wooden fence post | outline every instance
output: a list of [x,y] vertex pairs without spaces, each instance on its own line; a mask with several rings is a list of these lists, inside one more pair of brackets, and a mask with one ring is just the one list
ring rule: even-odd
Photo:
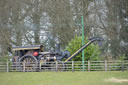
[[107,60],[105,60],[105,71],[107,71]]
[[121,65],[122,71],[123,73],[124,71],[124,61],[122,61],[122,67]]
[[56,60],[56,73],[58,70],[58,62]]
[[40,70],[41,72],[41,61],[39,64]]
[[61,60],[62,66],[59,68],[63,70],[60,71],[64,71],[65,66],[64,68],[64,62],[62,61]]
[[18,65],[17,67],[18,63],[17,60],[16,62],[14,62],[15,67],[16,65],[16,71],[18,71]]
[[72,61],[72,72],[74,72],[74,61]]
[[90,61],[88,59],[88,72],[90,72],[90,67],[91,69],[90,65]]
[[8,60],[6,65],[7,69],[7,72],[9,72],[9,65]]
[[23,72],[25,72],[25,62],[23,62]]

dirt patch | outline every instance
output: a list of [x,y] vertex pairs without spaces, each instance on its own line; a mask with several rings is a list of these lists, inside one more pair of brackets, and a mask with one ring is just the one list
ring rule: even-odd
[[107,82],[121,83],[128,82],[128,79],[122,79],[111,77],[113,78],[107,79],[104,80]]

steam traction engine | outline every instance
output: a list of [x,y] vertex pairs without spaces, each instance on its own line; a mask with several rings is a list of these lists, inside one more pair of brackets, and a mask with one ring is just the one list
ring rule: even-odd
[[70,60],[77,55],[88,46],[95,41],[98,41],[99,42],[103,40],[102,38],[92,38],[88,39],[91,40],[86,44],[84,45],[74,53],[70,56],[70,55],[69,51],[60,51],[59,45],[57,50],[53,52],[54,51],[45,52],[43,49],[43,45],[26,46],[19,46],[13,47],[14,53],[15,51],[15,56],[13,58],[13,66],[16,66],[16,70],[17,69],[21,71],[37,71],[37,70],[39,67],[41,63],[41,67],[49,67],[55,65],[55,61],[59,61],[58,62],[65,58],[65,60],[63,64],[67,63]]

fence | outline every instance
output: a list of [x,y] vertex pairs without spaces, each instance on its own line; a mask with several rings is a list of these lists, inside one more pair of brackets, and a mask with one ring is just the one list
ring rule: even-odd
[[[55,62],[48,62],[32,63],[26,63],[24,62],[20,63],[4,62],[0,62],[0,72],[35,72],[50,71],[73,71],[71,72],[78,71],[83,71],[82,66],[82,62],[80,61],[70,61],[66,63],[62,62],[64,61],[59,62],[61,61],[57,62],[57,61]],[[87,72],[94,71],[128,71],[128,61],[85,61],[84,65],[85,67],[85,71],[89,71]]]

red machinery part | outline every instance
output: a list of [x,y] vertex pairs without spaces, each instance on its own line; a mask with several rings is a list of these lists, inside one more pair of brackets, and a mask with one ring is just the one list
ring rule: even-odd
[[34,52],[33,55],[34,56],[38,56],[39,53],[38,52]]

